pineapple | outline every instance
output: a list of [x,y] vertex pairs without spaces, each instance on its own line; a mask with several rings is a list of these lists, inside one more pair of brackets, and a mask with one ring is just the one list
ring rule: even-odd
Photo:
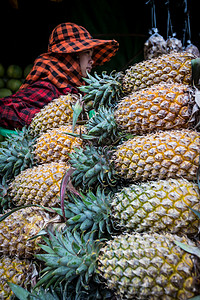
[[58,206],[60,201],[59,199],[60,187],[61,181],[65,173],[69,168],[66,164],[61,162],[57,163],[51,162],[53,163],[48,163],[31,168],[21,172],[10,184],[8,192],[8,196],[10,200],[14,205],[19,206],[33,204],[37,204],[45,206],[52,207]]
[[82,99],[87,103],[93,101],[93,105],[96,110],[100,105],[106,106],[110,106],[116,105],[117,102],[122,96],[132,92],[140,90],[162,82],[175,83],[180,83],[188,85],[192,84],[192,60],[197,57],[189,53],[181,52],[183,53],[175,53],[165,54],[155,58],[137,63],[125,70],[124,74],[120,73],[116,73],[115,76],[102,75],[100,78],[96,73],[94,77],[88,74],[86,81],[89,84],[78,89],[87,94]]
[[187,299],[193,296],[199,292],[199,288],[196,284],[195,275],[195,259],[193,255],[187,253],[176,245],[174,241],[195,245],[187,238],[169,234],[150,234],[146,233],[142,234],[136,233],[120,235],[108,241],[98,240],[94,240],[92,234],[80,235],[76,231],[72,233],[68,230],[63,233],[57,233],[46,240],[48,247],[41,246],[46,253],[35,255],[38,259],[44,261],[46,265],[45,272],[39,281],[35,286],[48,285],[49,281],[58,285],[60,281],[69,283],[75,278],[77,278],[77,284],[76,291],[80,291],[81,285],[88,286],[90,281],[94,278],[105,281],[109,289],[114,290],[117,295],[121,299],[175,299]]
[[[45,163],[53,161],[56,162],[67,162],[69,158],[69,154],[72,152],[74,147],[81,147],[82,145],[82,139],[70,136],[66,133],[72,133],[73,131],[72,125],[67,125],[69,126],[61,126],[57,128],[49,130],[45,133],[41,134],[37,139],[34,148],[34,155],[38,163]],[[84,132],[85,130],[83,126],[82,127],[78,126],[74,133],[81,131],[79,132]]]
[[198,184],[182,179],[171,179],[152,181],[130,185],[113,194],[105,194],[99,187],[95,195],[90,191],[85,195],[80,198],[73,196],[72,201],[65,201],[65,215],[67,219],[67,224],[72,229],[75,227],[83,231],[90,230],[91,232],[96,231],[99,238],[105,236],[106,232],[110,234],[118,230],[122,232],[126,229],[126,232],[167,232],[180,235],[187,234],[192,236],[197,234],[199,223],[198,218],[191,209],[200,211]]
[[98,270],[102,277],[106,279],[108,287],[116,290],[116,293],[123,299],[132,299],[136,298],[143,299],[164,299],[185,300],[191,298],[200,290],[196,284],[195,275],[195,260],[193,256],[187,253],[175,245],[176,240],[184,243],[193,244],[187,238],[169,234],[150,234],[146,233],[142,234],[134,233],[136,234],[127,234],[116,237],[112,241],[108,241],[106,245],[101,249],[98,261]]
[[46,212],[40,208],[36,207],[27,207],[13,212],[9,215],[4,218],[0,223],[0,254],[11,257],[30,258],[37,253],[42,249],[38,246],[38,242],[41,242],[41,238],[30,240],[29,239],[38,234],[50,221],[50,215]]
[[200,211],[199,194],[198,186],[197,184],[184,179],[171,179],[166,180],[151,181],[138,184],[133,184],[127,187],[125,187],[119,192],[114,194],[111,204],[111,210],[110,214],[117,227],[131,231],[132,230],[139,232],[149,231],[150,232],[169,232],[175,234],[197,234],[199,225],[198,218],[190,209],[194,209]]
[[[84,102],[86,103],[86,108],[87,106],[90,111],[92,104],[96,110],[100,105],[114,106],[113,105],[120,99],[122,92],[122,86],[121,82],[122,78],[122,73],[118,72],[117,73],[113,71],[108,76],[105,70],[102,73],[102,77],[98,76],[96,72],[94,74],[94,78],[92,75],[88,74],[88,78],[84,78],[84,79],[88,85],[79,87],[80,91],[81,91],[87,94],[83,97]],[[93,104],[90,103],[93,102]]]
[[100,107],[92,118],[87,122],[86,127],[88,131],[88,135],[97,138],[100,143],[108,143],[108,141],[112,142],[119,138],[120,134],[129,133],[139,135],[154,132],[158,130],[180,129],[185,128],[190,128],[194,123],[195,118],[191,120],[192,110],[195,104],[195,92],[187,86],[182,84],[176,84],[162,83],[130,94],[121,99],[117,107],[113,110],[110,108]]
[[41,109],[35,116],[32,120],[30,127],[31,131],[34,136],[39,135],[37,134],[45,132],[49,129],[56,128],[62,125],[66,125],[68,123],[72,123],[73,115],[73,105],[81,98],[77,95],[73,94],[66,94],[68,95],[63,95],[61,96],[57,99],[55,99]]
[[75,170],[73,174],[73,181],[75,185],[87,188],[90,186],[96,188],[98,184],[105,186],[113,184],[114,185],[119,184],[119,181],[124,180],[129,182],[174,178],[183,178],[189,180],[196,180],[196,176],[199,165],[199,155],[200,151],[199,144],[199,133],[193,130],[184,129],[180,130],[163,131],[143,136],[136,136],[118,145],[116,150],[111,151],[105,148],[90,146],[85,147],[85,149],[75,149],[75,152],[70,154],[71,158],[69,162]]
[[172,178],[184,178],[188,180],[195,180],[199,163],[199,158],[200,150],[199,145],[200,141],[199,138],[200,136],[198,132],[186,129],[182,130],[162,131],[157,133],[144,136],[137,136],[133,139],[129,140],[121,145],[119,145],[113,157],[118,174],[124,178],[134,181],[143,180],[141,181],[148,180]]
[[115,179],[116,172],[114,168],[113,164],[111,160],[111,152],[106,151],[106,148],[98,147],[100,148],[86,145],[86,148],[75,148],[75,152],[70,154],[70,158],[69,162],[72,167],[74,171],[72,175],[72,181],[74,185],[80,187],[86,191],[89,187],[97,187],[99,184],[104,186],[105,185],[114,186],[116,183],[116,177]]
[[127,93],[148,87],[152,85],[157,84],[161,82],[170,82],[172,81],[176,83],[191,84],[192,82],[192,73],[191,60],[195,58],[192,54],[186,53],[172,53],[170,54],[166,54],[159,57],[155,59],[152,59],[147,61],[141,62],[127,69],[123,78],[123,90]]
[[181,84],[172,84],[162,83],[164,84],[154,85],[150,88],[133,93],[126,97],[119,103],[116,111],[115,112],[115,118],[119,128],[134,134],[143,134],[155,131],[156,130],[180,129],[192,126],[189,122],[192,110],[192,102],[194,105],[194,99],[192,99],[192,90],[185,85]]
[[6,256],[2,256],[0,259],[0,299],[2,299],[9,300],[13,294],[7,282],[11,282],[15,284],[22,285],[23,285],[28,281],[31,274],[31,262],[26,260],[20,260],[20,259],[16,257],[14,258],[10,258]]
[[[65,133],[72,133],[73,131],[72,125],[59,126],[60,127],[49,130],[38,137],[34,138],[30,135],[30,131],[25,128],[20,133],[7,138],[0,149],[0,174],[10,180],[11,179],[16,176],[22,171],[28,168],[32,168],[35,164],[41,164],[51,162],[58,162],[62,161],[66,163],[69,158],[69,153],[73,151],[73,147],[78,147],[82,145],[82,139],[72,137]],[[84,132],[83,126],[77,126],[75,129],[75,133]]]

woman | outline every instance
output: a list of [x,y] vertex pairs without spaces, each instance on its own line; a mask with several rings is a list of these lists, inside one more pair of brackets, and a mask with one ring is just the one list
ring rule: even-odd
[[30,124],[33,117],[42,107],[61,95],[69,93],[78,93],[78,87],[84,84],[82,77],[86,77],[88,72],[90,72],[93,66],[101,65],[110,60],[111,57],[115,55],[119,45],[117,41],[113,40],[105,40],[93,39],[89,32],[84,27],[71,23],[62,23],[55,28],[49,38],[48,52],[41,55],[36,59],[33,68],[18,92],[10,96],[0,99],[0,126],[10,129],[18,128],[20,129],[24,126]]

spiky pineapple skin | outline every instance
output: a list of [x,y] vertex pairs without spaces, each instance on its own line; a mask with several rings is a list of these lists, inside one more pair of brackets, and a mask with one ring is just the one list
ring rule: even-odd
[[[46,163],[54,161],[55,162],[67,162],[69,158],[69,154],[72,152],[74,147],[81,147],[82,145],[82,140],[79,138],[68,135],[67,132],[71,133],[73,132],[72,125],[67,125],[69,126],[64,125],[66,126],[61,126],[57,128],[52,129],[42,134],[37,138],[34,149],[34,153],[39,164],[40,163]],[[84,128],[78,127],[74,133],[78,133],[82,130],[83,133]]]
[[70,94],[60,96],[59,98],[55,99],[41,109],[35,116],[32,120],[30,127],[31,131],[34,136],[39,135],[37,134],[45,132],[49,129],[56,128],[62,125],[64,125],[72,122],[73,114],[72,104],[73,105],[74,105],[78,98],[78,96],[68,93]]
[[174,53],[161,55],[160,57],[141,62],[134,65],[127,69],[123,78],[123,92],[127,93],[148,87],[161,82],[174,82],[186,84],[191,84],[192,78],[191,60],[195,58],[193,54],[182,52],[184,53]]
[[38,234],[40,230],[42,230],[49,221],[51,216],[43,210],[37,207],[27,207],[14,212],[7,217],[2,221],[0,223],[0,254],[11,257],[27,258],[31,258],[34,254],[39,253],[41,249],[37,244],[41,242],[41,238],[30,240],[29,239]]
[[144,235],[137,233],[127,234],[116,237],[112,240],[108,241],[101,251],[99,257],[99,262],[98,271],[106,281],[109,288],[115,290],[120,299],[139,299],[144,300],[148,299],[153,300],[159,299],[168,300],[185,300],[191,298],[198,292],[195,284],[194,261],[194,257],[177,246],[174,241],[178,241],[193,245],[193,243],[187,238],[169,234],[152,234],[144,233]]
[[198,185],[196,183],[183,179],[171,179],[145,182],[124,187],[120,192],[114,194],[111,203],[111,215],[116,227],[117,227],[121,230],[143,232],[168,232],[174,234],[180,234],[194,235],[198,233],[198,228],[199,224],[198,217],[193,213],[191,209],[200,210]]
[[0,299],[9,300],[13,294],[13,293],[6,282],[11,282],[15,284],[20,285],[22,286],[25,282],[30,277],[31,273],[31,262],[27,260],[20,260],[20,259],[16,257],[14,258],[10,258],[6,256],[2,256],[0,259]]
[[199,155],[200,151],[199,144],[199,132],[192,130],[184,129],[182,130],[160,131],[160,132],[143,136],[138,136],[121,144],[113,155],[113,160],[117,172],[119,176],[131,181],[139,181],[173,178],[183,178],[189,180],[196,180],[196,175],[199,163]]
[[58,205],[60,200],[59,199],[60,187],[61,181],[65,173],[69,168],[65,163],[61,162],[52,162],[33,167],[22,172],[11,182],[9,189],[9,194],[11,201],[17,206],[33,204],[37,204],[46,206],[50,207],[54,207]]
[[191,114],[193,101],[192,96],[192,89],[183,84],[159,83],[161,84],[154,85],[148,88],[134,92],[125,97],[120,101],[114,114],[116,122],[121,130],[135,134],[144,134],[160,130],[179,129],[191,127],[193,125],[189,122]]

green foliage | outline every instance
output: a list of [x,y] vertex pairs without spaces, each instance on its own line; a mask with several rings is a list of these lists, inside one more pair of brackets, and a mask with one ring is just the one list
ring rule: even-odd
[[92,135],[98,139],[98,144],[100,144],[107,145],[112,143],[115,142],[118,137],[118,132],[119,132],[115,119],[113,110],[111,108],[99,107],[99,108],[92,118],[86,123],[86,127],[88,131],[88,135]]
[[1,179],[0,177],[0,213],[4,213],[4,211],[5,211],[9,208],[11,208],[11,204],[8,193],[8,184],[6,179],[4,175]]
[[5,139],[5,141],[1,142],[0,155],[0,176],[4,176],[9,180],[13,178],[25,169],[33,166],[34,164],[34,156],[32,153],[33,148],[34,140],[30,134],[29,135],[29,131],[30,130],[25,127],[21,130],[23,131],[16,130],[16,134],[13,134]]
[[69,162],[71,166],[75,169],[72,176],[74,185],[82,188],[86,190],[91,187],[96,188],[100,185],[100,186],[115,185],[116,182],[115,177],[115,171],[113,165],[113,163],[110,158],[111,152],[107,148],[97,147],[87,145],[84,149],[82,148],[75,148],[73,153],[70,154],[70,158]]
[[82,290],[89,291],[91,287],[90,282],[94,280],[94,282],[99,283],[98,278],[96,275],[96,268],[97,260],[102,242],[101,240],[94,240],[93,233],[81,234],[74,230],[72,233],[67,227],[66,231],[62,232],[55,231],[54,234],[49,231],[49,238],[43,237],[45,244],[40,245],[44,252],[43,254],[36,254],[36,258],[44,262],[46,267],[42,271],[43,275],[37,283],[35,287],[44,286],[47,288],[52,285],[57,286],[62,282],[65,287],[70,285],[76,279],[76,286],[75,288],[76,294],[80,294]]
[[80,90],[87,94],[83,97],[83,101],[86,103],[93,101],[93,106],[96,110],[100,106],[104,106],[108,107],[115,106],[117,103],[121,95],[122,91],[122,85],[120,81],[122,76],[123,75],[119,72],[115,73],[117,72],[112,71],[108,76],[105,70],[103,73],[102,71],[102,77],[98,76],[96,72],[95,71],[94,76],[88,74],[88,78],[84,78],[85,82],[89,85],[79,87]]
[[81,194],[81,198],[74,195],[71,196],[69,195],[71,201],[65,201],[65,216],[67,220],[66,223],[71,231],[75,229],[84,232],[92,232],[100,238],[104,237],[108,234],[113,234],[113,225],[110,216],[111,208],[110,210],[111,197],[111,193],[105,195],[104,191],[98,188],[95,195],[91,190],[85,195]]
[[74,296],[74,286],[72,285],[66,289],[63,289],[62,285],[59,285],[59,287],[54,289],[51,285],[51,288],[45,289],[42,287],[37,288],[30,291],[27,290],[13,283],[9,282],[8,284],[11,289],[17,298],[17,299],[22,300],[77,300],[81,298]]

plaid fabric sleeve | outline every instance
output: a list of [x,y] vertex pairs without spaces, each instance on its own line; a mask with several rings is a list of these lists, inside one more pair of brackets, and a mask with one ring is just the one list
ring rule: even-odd
[[20,129],[24,126],[30,124],[32,119],[35,115],[44,106],[54,99],[58,97],[62,94],[66,94],[70,92],[76,92],[76,90],[68,88],[62,90],[58,90],[54,85],[49,82],[40,80],[36,82],[24,89],[20,90],[14,94],[10,96],[0,99],[0,126],[5,128],[12,129],[16,128]]

